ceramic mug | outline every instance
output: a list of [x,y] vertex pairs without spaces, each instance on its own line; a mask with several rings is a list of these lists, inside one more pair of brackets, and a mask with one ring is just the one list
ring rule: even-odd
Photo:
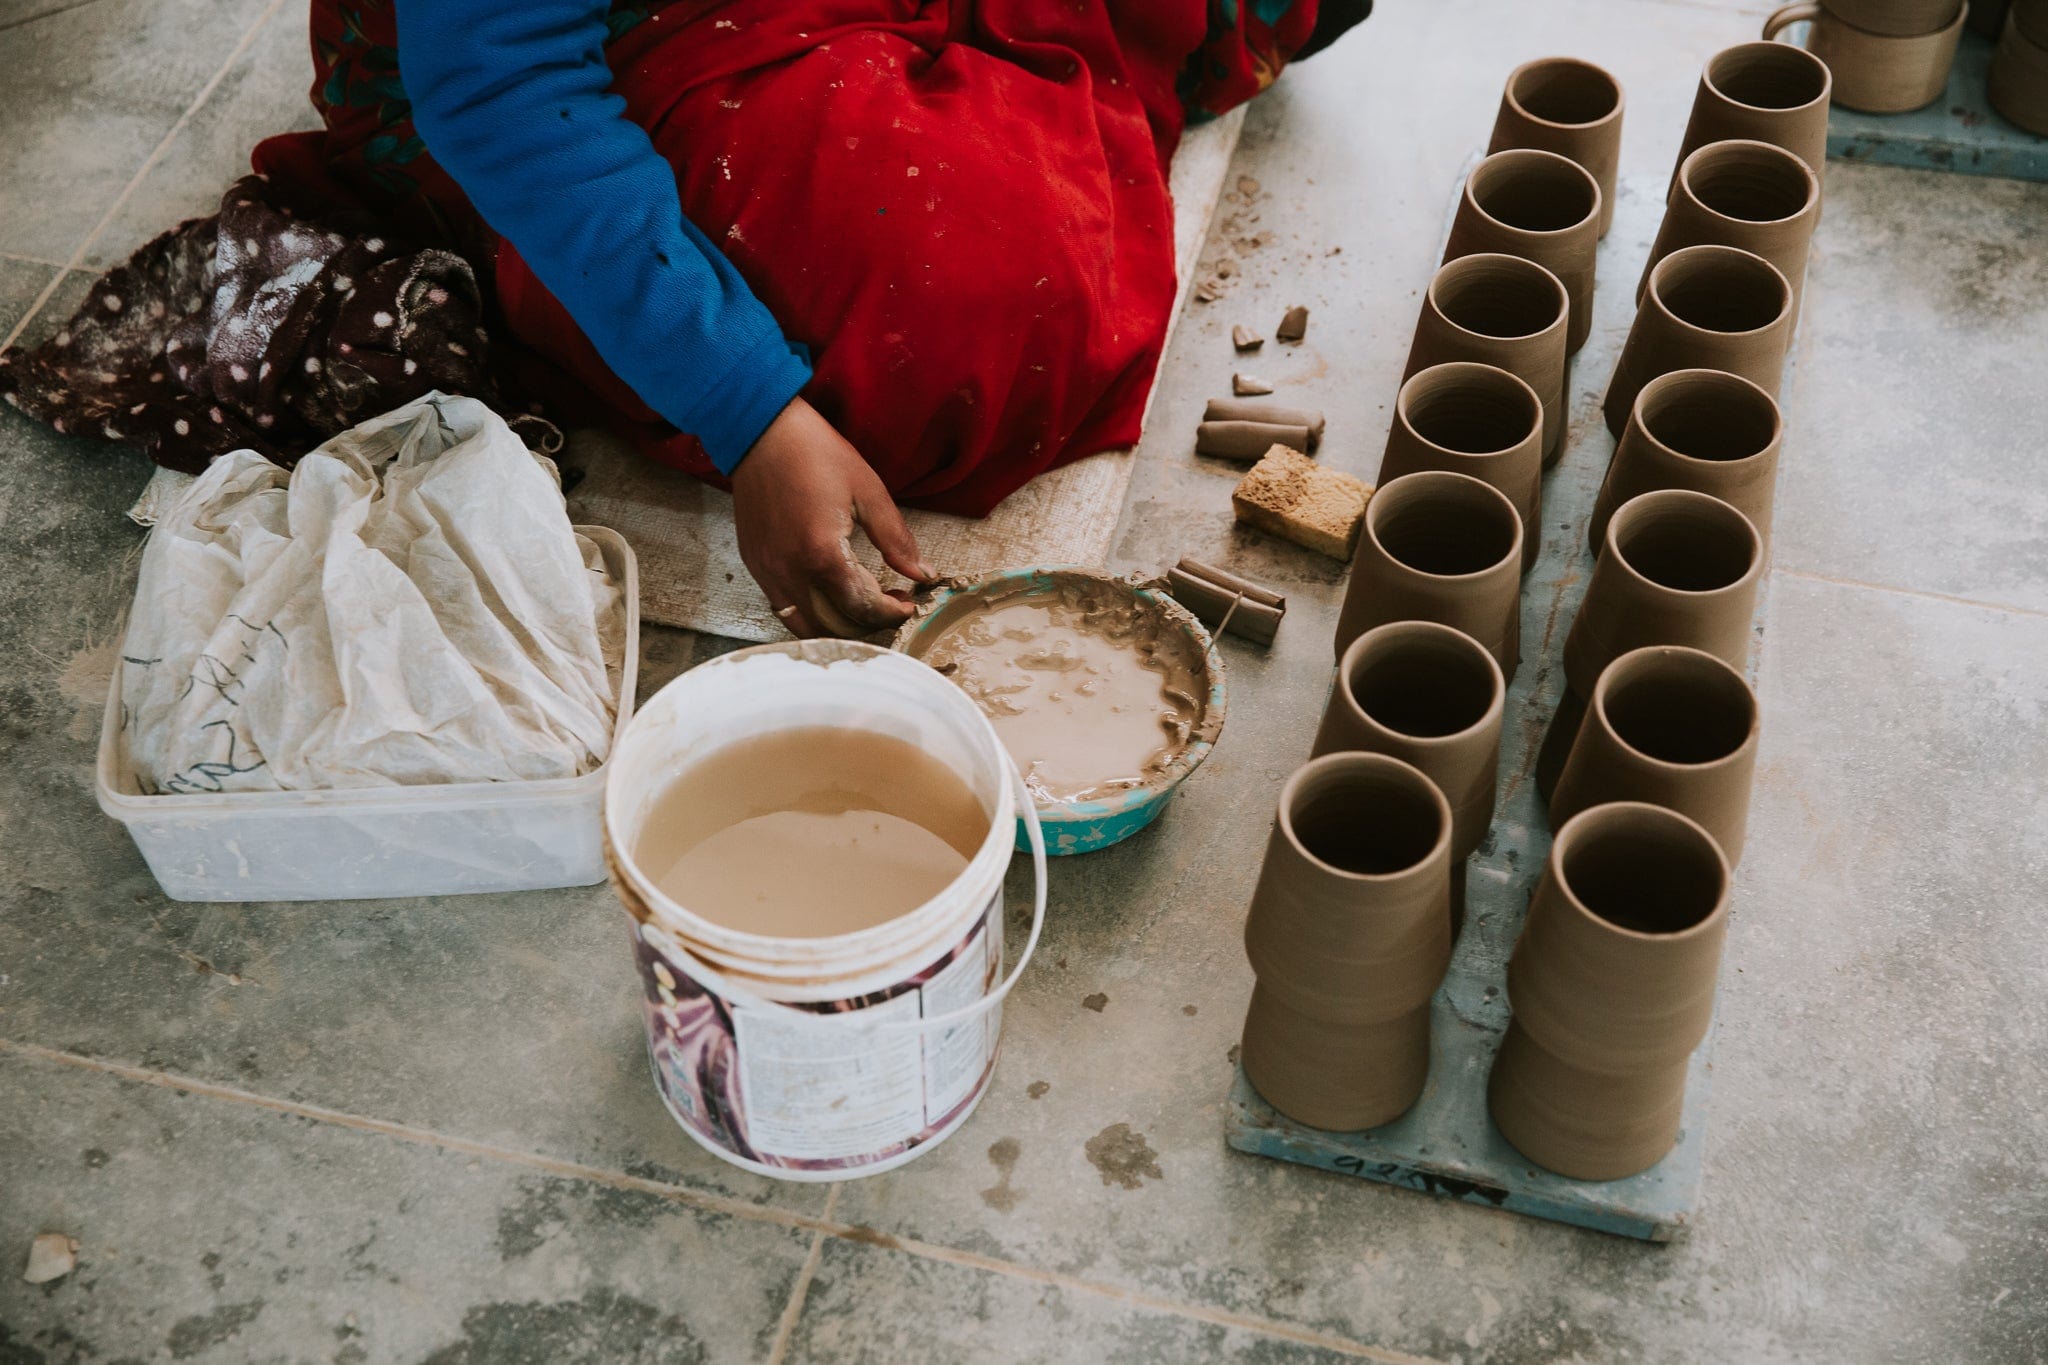
[[1897,113],[1920,109],[1938,100],[1945,90],[1968,7],[1960,7],[1946,26],[1932,33],[1897,37],[1857,28],[1818,3],[1796,3],[1777,10],[1765,21],[1763,36],[1773,40],[1785,29],[1799,22],[1812,22],[1806,48],[1827,64],[1833,74],[1833,101],[1843,107],[1867,113]]
[[2021,24],[2018,8],[2009,16],[1989,72],[1989,98],[1994,108],[2008,121],[2031,132],[2048,137],[2048,44],[2037,42]]
[[1867,33],[1890,36],[1914,36],[1941,31],[1957,18],[1960,0],[1820,0],[1832,17]]

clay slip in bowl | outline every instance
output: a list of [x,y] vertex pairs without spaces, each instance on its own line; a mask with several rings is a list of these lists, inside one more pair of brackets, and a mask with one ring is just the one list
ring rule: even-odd
[[[978,578],[950,580],[939,585],[895,637],[893,647],[919,660],[950,624],[954,611],[984,600],[1059,591],[1064,586],[1079,586],[1114,597],[1121,596],[1159,613],[1192,658],[1198,661],[1202,709],[1184,745],[1163,768],[1143,783],[1101,799],[1037,804],[1048,855],[1061,856],[1096,851],[1124,840],[1152,823],[1164,810],[1173,791],[1208,756],[1224,723],[1227,702],[1223,666],[1211,649],[1212,637],[1197,619],[1154,581],[1117,577],[1095,569],[1075,566],[1008,570]],[[1021,819],[1016,833],[1017,849],[1028,850]]]

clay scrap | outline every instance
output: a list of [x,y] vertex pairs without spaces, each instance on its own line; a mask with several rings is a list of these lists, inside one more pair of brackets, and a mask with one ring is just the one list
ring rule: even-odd
[[1276,339],[1285,342],[1298,342],[1304,339],[1308,323],[1309,311],[1306,306],[1297,305],[1287,311],[1275,332]]
[[40,1234],[32,1242],[23,1278],[25,1282],[34,1285],[52,1282],[70,1274],[76,1264],[77,1240],[65,1234],[52,1232]]
[[1235,373],[1232,378],[1233,394],[1240,396],[1254,396],[1271,394],[1275,389],[1271,382],[1260,377],[1244,373]]
[[1285,597],[1227,571],[1191,558],[1184,558],[1166,573],[1170,594],[1206,625],[1260,644],[1271,644],[1286,610]]
[[1371,487],[1354,477],[1320,465],[1294,449],[1276,443],[1246,475],[1231,495],[1236,520],[1343,561],[1351,560]]
[[1232,341],[1236,351],[1245,352],[1257,351],[1264,345],[1264,336],[1239,323],[1232,328]]
[[1196,453],[1223,458],[1246,460],[1258,459],[1273,446],[1285,446],[1304,453],[1312,449],[1315,443],[1307,426],[1248,421],[1203,421],[1197,428]]
[[1245,402],[1216,397],[1208,402],[1204,415],[1204,422],[1243,422],[1305,429],[1308,434],[1308,445],[1295,447],[1312,454],[1320,445],[1325,429],[1325,416],[1318,410],[1287,407],[1271,403]]

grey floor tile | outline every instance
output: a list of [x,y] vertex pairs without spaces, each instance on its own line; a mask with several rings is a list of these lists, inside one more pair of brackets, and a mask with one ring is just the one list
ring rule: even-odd
[[[0,1195],[0,1358],[23,1363],[113,1359],[230,1362],[259,1360],[430,1361],[443,1365],[739,1361],[763,1357],[811,1241],[811,1234],[692,1208],[668,1198],[537,1173],[452,1152],[0,1053],[0,1149],[8,1154]],[[19,1273],[30,1239],[44,1231],[65,1233],[79,1241],[77,1270],[50,1285],[27,1286]]]
[[58,268],[48,265],[0,257],[0,337],[6,337],[53,277],[60,273]]
[[1169,1365],[1198,1360],[1257,1362],[1334,1362],[1354,1356],[1250,1330],[1191,1320],[1093,1294],[828,1239],[785,1358],[792,1362],[831,1362],[842,1365],[911,1361],[973,1361],[999,1365],[1028,1362],[1110,1361]]
[[1803,357],[1786,398],[1787,424],[1778,506],[1784,526],[1776,553],[1782,567],[2048,611],[2048,485],[2039,477],[2043,432],[2048,432],[2048,389],[2040,363],[2048,348],[2048,185],[1874,167],[1830,163],[1825,216],[1816,238],[1800,342]]
[[136,188],[89,253],[88,262],[98,268],[118,262],[158,234],[187,219],[214,214],[226,187],[250,171],[250,155],[255,145],[269,135],[319,126],[306,92],[314,79],[307,34],[307,6],[291,2],[266,21],[252,44]]
[[99,0],[9,29],[0,45],[0,154],[0,248],[60,261],[69,259],[263,9],[263,0]]

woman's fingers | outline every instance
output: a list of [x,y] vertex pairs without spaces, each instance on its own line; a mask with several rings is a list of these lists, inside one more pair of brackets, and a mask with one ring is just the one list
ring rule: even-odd
[[885,563],[903,577],[919,583],[931,582],[937,575],[922,558],[913,535],[900,510],[879,479],[871,476],[864,487],[856,488],[854,502],[856,520],[881,553]]
[[809,603],[814,618],[830,632],[846,636],[858,636],[899,624],[913,613],[908,603],[884,593],[875,577],[854,555],[849,541],[841,540],[827,553],[814,557]]

